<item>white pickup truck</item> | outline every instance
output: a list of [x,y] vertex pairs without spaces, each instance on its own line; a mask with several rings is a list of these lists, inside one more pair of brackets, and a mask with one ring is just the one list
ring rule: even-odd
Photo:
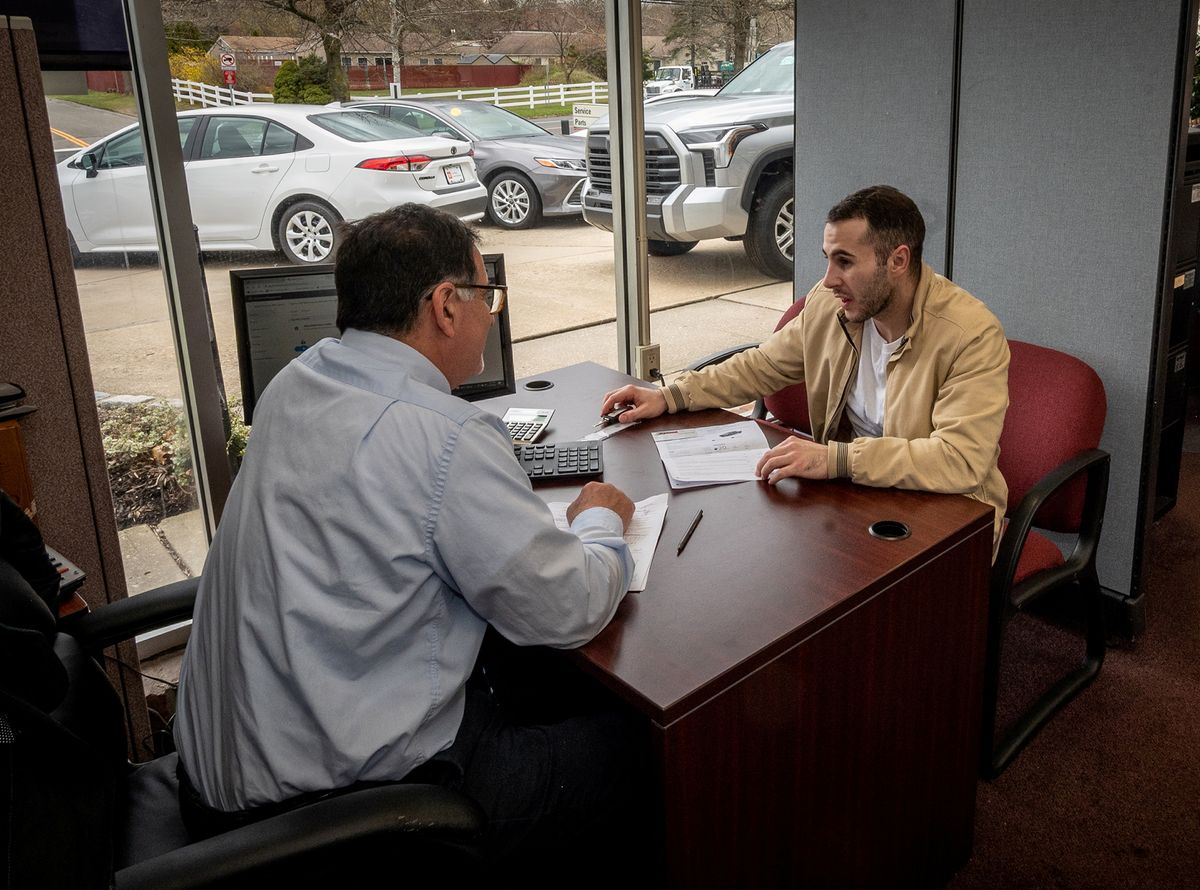
[[[794,116],[795,65],[792,41],[772,48],[711,97],[695,89],[647,104],[644,113],[648,252],[654,256],[676,256],[691,250],[700,240],[720,238],[742,240],[747,256],[762,273],[780,280],[790,280],[793,274]],[[587,141],[588,180],[583,189],[583,216],[590,225],[612,231],[612,181],[609,157],[609,126],[606,118],[589,127]]]
[[681,92],[690,91],[695,88],[695,80],[692,68],[688,66],[661,66],[655,73],[654,78],[644,84],[644,98]]

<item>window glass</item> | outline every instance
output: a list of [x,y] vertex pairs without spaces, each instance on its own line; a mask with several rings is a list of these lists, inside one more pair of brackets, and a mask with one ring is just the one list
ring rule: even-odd
[[209,119],[199,157],[201,160],[252,157],[258,155],[261,149],[268,121],[255,118],[214,116]]
[[545,136],[546,130],[534,123],[504,109],[481,102],[465,102],[441,108],[443,112],[449,116],[474,139],[499,139],[520,136]]
[[269,155],[294,152],[296,146],[296,134],[290,130],[272,121],[268,126],[263,146],[262,154]]
[[139,127],[127,133],[112,140],[104,147],[103,154],[97,166],[101,169],[136,167],[144,165],[144,149]]
[[369,111],[342,111],[310,115],[308,119],[317,126],[352,142],[367,142],[406,138],[411,138],[420,134],[402,123]]
[[189,135],[197,122],[197,118],[184,118],[180,117],[177,121],[179,132],[181,148],[185,147]]
[[422,135],[427,136],[436,135],[454,138],[462,138],[460,134],[456,133],[448,124],[437,117],[421,109],[405,106],[392,106],[389,110],[393,119]]

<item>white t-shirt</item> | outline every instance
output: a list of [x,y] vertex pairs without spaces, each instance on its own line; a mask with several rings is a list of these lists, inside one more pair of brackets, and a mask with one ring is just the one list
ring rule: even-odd
[[901,337],[887,344],[878,331],[873,320],[869,320],[864,326],[856,378],[847,402],[846,412],[855,437],[878,437],[882,436],[886,397],[886,377],[887,365],[891,357],[905,339]]

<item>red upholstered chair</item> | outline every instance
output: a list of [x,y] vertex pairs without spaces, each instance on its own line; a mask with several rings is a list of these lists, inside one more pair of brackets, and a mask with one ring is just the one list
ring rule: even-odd
[[[753,416],[762,419],[767,418],[769,413],[772,420],[788,428],[811,436],[811,423],[809,417],[805,384],[795,384],[756,402]],[[723,361],[742,351],[759,344],[744,344],[706,357],[689,366],[689,370],[697,370]],[[797,316],[804,306],[806,298],[802,296],[786,310],[775,327],[776,332]]]
[[[1102,382],[1091,367],[1068,354],[1024,342],[1010,341],[1009,407],[1000,441],[999,466],[1008,486],[1008,520],[992,572],[981,752],[982,772],[988,778],[996,777],[1049,719],[1097,676],[1104,661],[1105,644],[1100,587],[1095,565],[1107,494],[1110,455],[1098,448],[1106,416],[1106,398]],[[1001,656],[1006,625],[1013,615],[1043,595],[1073,586],[1078,588],[1083,603],[1086,646],[1082,662],[1052,685],[997,737],[996,716]],[[1074,548],[1066,558],[1055,543],[1035,529],[1074,535]]]

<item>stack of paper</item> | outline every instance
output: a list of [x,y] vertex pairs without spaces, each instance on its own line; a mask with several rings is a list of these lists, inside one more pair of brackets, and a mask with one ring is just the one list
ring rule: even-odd
[[[653,557],[662,529],[668,504],[668,495],[664,493],[650,497],[635,503],[635,514],[624,536],[635,564],[634,574],[629,591],[645,591]],[[569,530],[566,514],[569,505],[564,502],[552,502],[548,505],[558,528]]]
[[758,478],[755,473],[756,467],[769,446],[761,428],[754,422],[746,421],[733,424],[658,432],[652,434],[672,488],[677,489],[754,480]]

